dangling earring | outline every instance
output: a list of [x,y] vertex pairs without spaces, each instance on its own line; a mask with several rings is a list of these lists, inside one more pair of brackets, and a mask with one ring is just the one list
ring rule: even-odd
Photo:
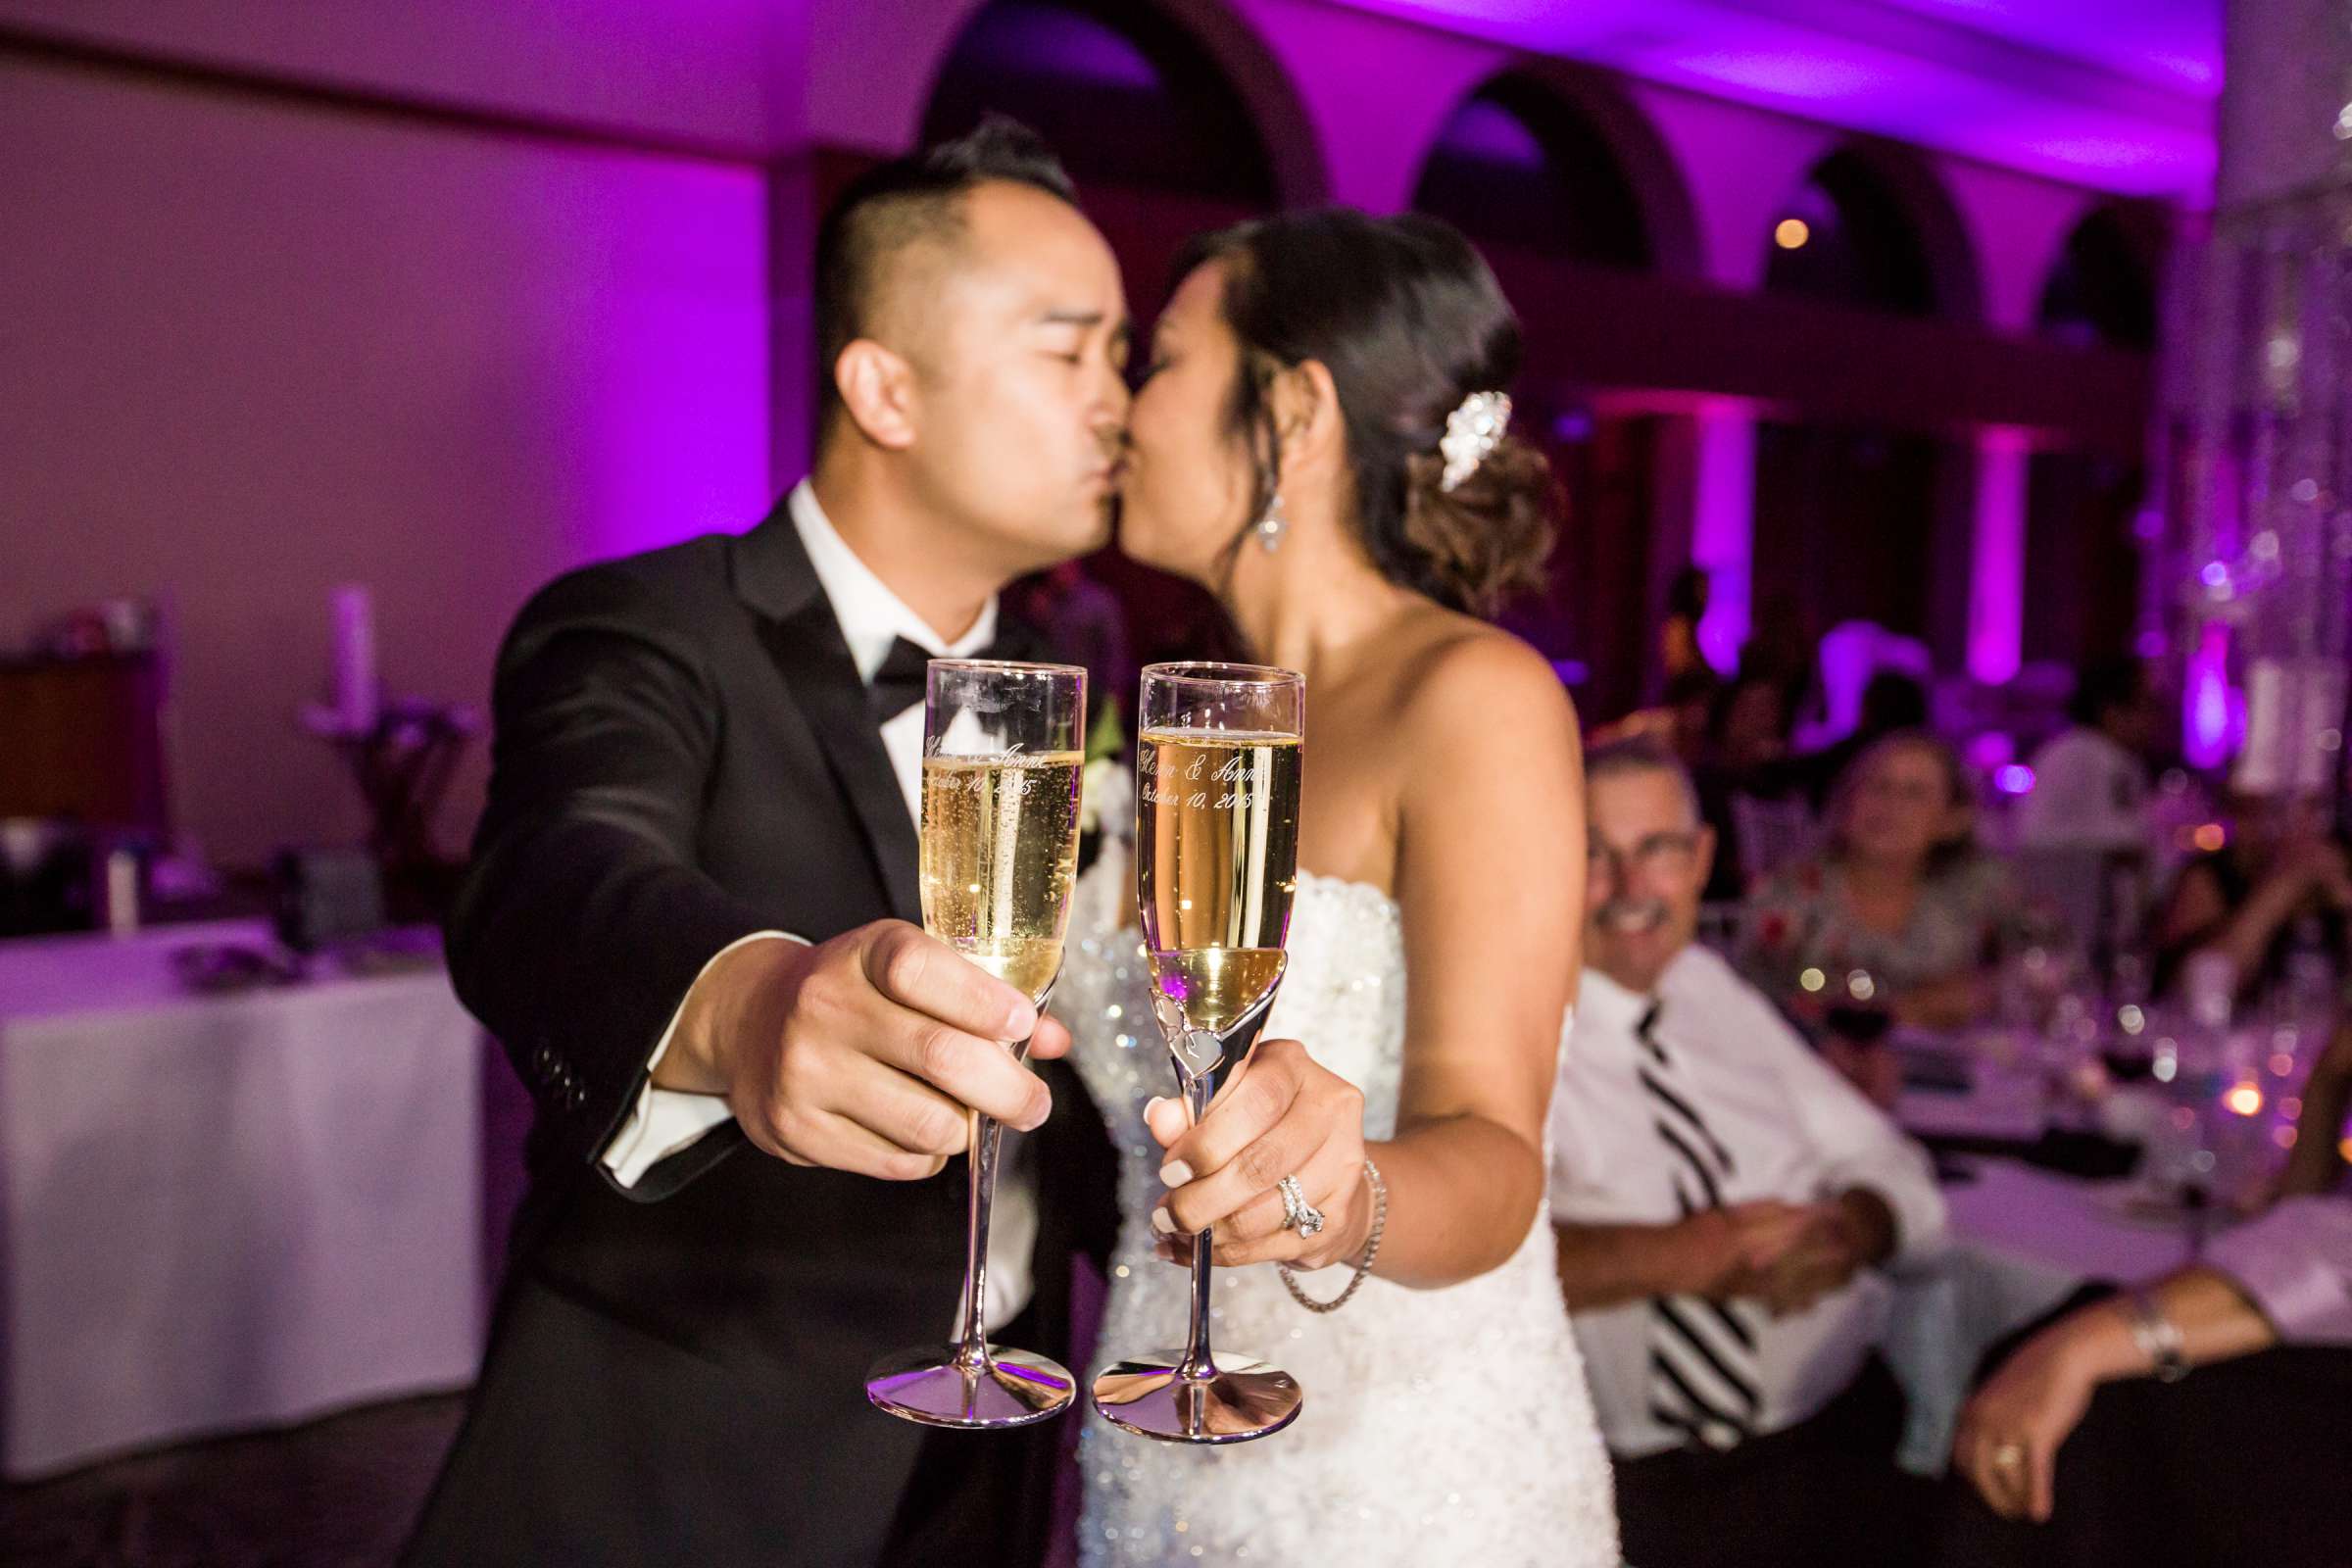
[[1271,495],[1264,512],[1254,526],[1261,546],[1269,555],[1278,549],[1287,524],[1282,494],[1277,488]]

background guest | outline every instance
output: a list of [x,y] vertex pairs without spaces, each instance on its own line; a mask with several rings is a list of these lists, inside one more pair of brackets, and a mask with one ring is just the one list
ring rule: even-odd
[[1706,613],[1710,597],[1710,579],[1705,570],[1692,564],[1677,573],[1669,589],[1664,615],[1658,634],[1660,668],[1668,688],[1686,676],[1702,675],[1712,682],[1717,674],[1704,656],[1699,640],[1699,626]]
[[1861,695],[1858,718],[1851,732],[1822,748],[1790,759],[1784,767],[1788,782],[1807,795],[1817,811],[1826,808],[1838,785],[1856,759],[1883,738],[1897,733],[1922,729],[1929,721],[1928,692],[1918,679],[1898,668],[1883,667],[1872,673]]
[[2199,954],[2227,958],[2240,994],[2248,994],[2281,975],[2289,949],[2298,939],[2321,945],[2340,961],[2345,951],[2346,913],[2352,910],[2352,864],[2342,844],[2328,833],[2325,804],[2308,796],[2270,800],[2239,794],[2231,800],[2232,826],[2227,847],[2199,857],[2180,869],[2155,919],[2155,983],[2169,990]]
[[2142,852],[2147,840],[2148,757],[2161,742],[2166,716],[2143,661],[2116,658],[2086,664],[2080,672],[2069,710],[2070,726],[2035,750],[2031,760],[2034,785],[2019,805],[2018,841],[2028,847],[2081,846],[2112,851]]
[[1716,853],[1704,896],[1709,903],[1737,901],[1746,892],[1736,798],[1780,799],[1794,787],[1784,766],[1792,717],[1788,680],[1778,674],[1743,670],[1717,691],[1708,714],[1705,743],[1692,771],[1705,821],[1716,837]]
[[1831,986],[1859,970],[1872,978],[1860,1000],[1877,1002],[1899,1022],[1933,1028],[1957,1027],[1982,1013],[1991,994],[1990,961],[2015,902],[2006,868],[1975,846],[1973,795],[1957,754],[1934,736],[1912,730],[1884,738],[1856,759],[1831,801],[1831,841],[1821,854],[1777,876],[1752,894],[1742,931],[1740,964],[1753,982],[1802,1016],[1818,1018],[1832,997]]
[[1588,758],[1589,853],[1587,964],[1575,1029],[1552,1106],[1552,1195],[1561,1277],[1615,1466],[1625,1548],[1632,1562],[1736,1564],[1816,1560],[1845,1564],[1915,1561],[1908,1493],[1891,1463],[1903,1399],[1875,1353],[1891,1296],[1879,1268],[1931,1251],[1940,1241],[1945,1210],[1923,1154],[1824,1065],[1769,1003],[1693,938],[1712,847],[1687,774],[1664,747],[1636,740]]

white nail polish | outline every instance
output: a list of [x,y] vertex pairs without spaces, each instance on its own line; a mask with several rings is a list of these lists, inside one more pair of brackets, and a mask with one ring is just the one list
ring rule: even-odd
[[1163,1186],[1172,1189],[1186,1185],[1194,1179],[1194,1174],[1188,1163],[1182,1160],[1172,1160],[1163,1165],[1159,1173]]
[[1175,1232],[1175,1225],[1167,1208],[1163,1205],[1154,1207],[1151,1217],[1151,1222],[1154,1231],[1163,1236],[1173,1236]]

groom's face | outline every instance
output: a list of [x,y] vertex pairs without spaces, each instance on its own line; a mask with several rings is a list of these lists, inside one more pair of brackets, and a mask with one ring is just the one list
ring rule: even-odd
[[961,231],[926,297],[909,301],[916,397],[911,477],[932,512],[967,530],[973,543],[1008,577],[1091,551],[1107,542],[1128,396],[1124,377],[1129,332],[1119,267],[1103,238],[1080,213],[1047,193],[1010,182],[984,183],[964,197]]

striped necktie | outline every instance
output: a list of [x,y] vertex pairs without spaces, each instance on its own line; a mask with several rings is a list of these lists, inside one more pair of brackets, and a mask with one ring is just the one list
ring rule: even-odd
[[[1686,1445],[1727,1450],[1752,1435],[1760,1412],[1757,1323],[1750,1308],[1692,1296],[1652,1298],[1649,1353],[1650,1411],[1654,1419],[1681,1434]],[[1654,1034],[1661,1007],[1653,1002],[1634,1031],[1641,1050],[1636,1073],[1649,1101],[1653,1125],[1664,1149],[1677,1204],[1684,1217],[1722,1205],[1722,1184],[1735,1170],[1732,1154],[1712,1133],[1675,1070],[1670,1053]]]

